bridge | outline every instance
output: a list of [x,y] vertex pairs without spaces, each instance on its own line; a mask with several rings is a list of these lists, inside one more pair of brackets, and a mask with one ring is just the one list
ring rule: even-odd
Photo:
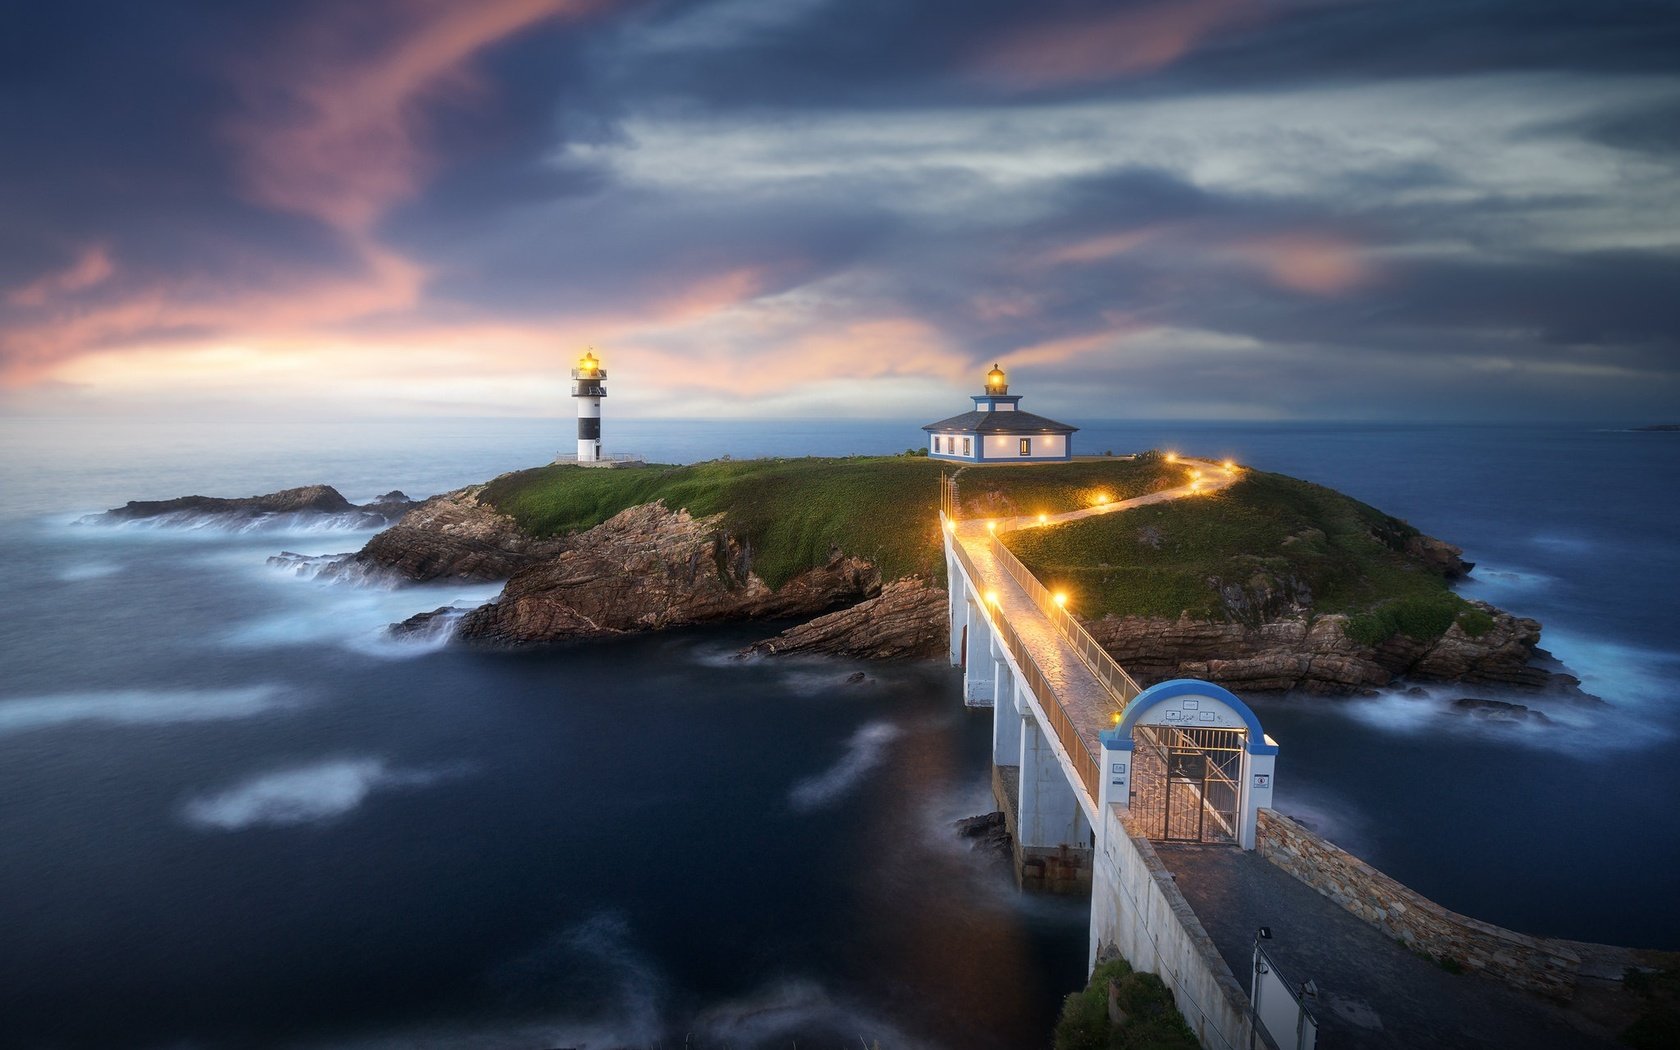
[[[1114,953],[1161,977],[1204,1047],[1226,1050],[1258,1046],[1311,1049],[1327,1013],[1335,1046],[1455,1045],[1473,1030],[1477,1046],[1599,1046],[1555,1001],[1568,999],[1585,968],[1577,945],[1528,937],[1446,911],[1271,810],[1278,747],[1243,700],[1211,682],[1178,679],[1142,689],[1079,624],[1063,595],[1048,588],[1006,547],[1004,534],[1216,491],[1236,481],[1237,471],[1189,460],[1202,480],[1142,497],[1054,516],[963,519],[953,477],[942,478],[941,523],[947,567],[951,663],[962,667],[965,703],[993,711],[993,789],[1013,834],[1017,876],[1024,888],[1091,894],[1089,966]],[[1501,982],[1447,981],[1435,961],[1450,958]],[[1293,937],[1288,945],[1264,943],[1261,926],[1286,922]],[[1307,975],[1335,989],[1326,1001],[1314,1001],[1300,981]]]
[[1205,1047],[1248,1047],[1254,1022],[1247,995],[1193,917],[1188,927],[1178,913],[1191,911],[1169,879],[1156,878],[1146,840],[1206,842],[1253,850],[1258,810],[1270,804],[1277,747],[1242,700],[1213,683],[1179,680],[1142,689],[1080,625],[1061,595],[1046,588],[1004,544],[1003,534],[1200,494],[1231,484],[1234,473],[1201,463],[1207,480],[1129,500],[1052,516],[978,519],[959,518],[954,479],[943,479],[941,520],[947,564],[951,662],[964,668],[964,702],[993,710],[994,791],[1009,818],[1020,879],[1026,888],[1092,893],[1090,966],[1102,952],[1117,951],[1138,968],[1159,973]]

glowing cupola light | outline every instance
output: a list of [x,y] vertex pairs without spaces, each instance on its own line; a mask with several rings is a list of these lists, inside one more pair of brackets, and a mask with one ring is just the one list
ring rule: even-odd
[[607,376],[590,348],[580,359],[571,374],[573,379],[572,396],[577,400],[577,460],[581,463],[599,461],[602,457],[601,430],[601,400],[606,394],[603,382]]

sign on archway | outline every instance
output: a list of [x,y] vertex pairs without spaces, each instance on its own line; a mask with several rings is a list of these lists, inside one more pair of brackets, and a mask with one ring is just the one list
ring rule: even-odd
[[1139,694],[1127,706],[1118,725],[1102,734],[1105,765],[1101,803],[1128,805],[1135,826],[1148,837],[1168,841],[1230,843],[1253,849],[1258,808],[1270,806],[1277,745],[1265,735],[1255,714],[1237,696],[1211,682],[1183,679],[1161,683]]

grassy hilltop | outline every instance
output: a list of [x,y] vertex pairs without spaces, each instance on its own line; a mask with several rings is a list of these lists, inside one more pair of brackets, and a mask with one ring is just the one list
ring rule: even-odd
[[[964,517],[1052,514],[1183,485],[1186,471],[1157,457],[1085,460],[1056,464],[959,466],[913,455],[880,457],[724,460],[682,466],[600,469],[555,465],[506,475],[487,484],[478,498],[510,515],[528,532],[549,537],[590,528],[624,509],[656,500],[698,516],[724,514],[726,527],[751,547],[754,571],[773,587],[828,560],[831,548],[870,559],[888,580],[909,574],[944,577],[938,530],[938,477],[957,470]],[[1042,579],[1069,590],[1082,616],[1110,613],[1226,620],[1234,617],[1218,585],[1304,594],[1314,611],[1354,613],[1349,633],[1372,644],[1400,631],[1422,638],[1435,638],[1458,618],[1473,632],[1485,616],[1451,593],[1444,579],[1405,549],[1415,528],[1329,489],[1277,475],[1250,472],[1222,492],[1008,535],[1007,543]]]

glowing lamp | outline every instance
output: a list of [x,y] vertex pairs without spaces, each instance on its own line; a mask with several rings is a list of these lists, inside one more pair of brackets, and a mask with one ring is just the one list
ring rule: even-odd
[[1057,607],[1061,608],[1065,607],[1067,600],[1067,595],[1063,592],[1056,592],[1053,596],[1053,600]]
[[1174,452],[1167,452],[1165,455],[1165,461],[1170,464],[1178,463],[1178,455]]
[[1112,714],[1112,725],[1118,726],[1122,720],[1122,715],[1118,710]]
[[1047,522],[1047,514],[1041,512],[1038,516],[1038,520],[1041,525]]
[[1225,459],[1222,464],[1224,470],[1229,473],[1235,471],[1235,465],[1233,461],[1229,459]]
[[995,533],[996,529],[996,521],[988,521],[986,525],[988,533]]
[[997,603],[998,597],[995,590],[987,590],[984,595],[985,600],[987,604],[995,606]]
[[1099,506],[1103,506],[1108,504],[1110,499],[1108,495],[1104,494],[1098,494],[1096,501]]

